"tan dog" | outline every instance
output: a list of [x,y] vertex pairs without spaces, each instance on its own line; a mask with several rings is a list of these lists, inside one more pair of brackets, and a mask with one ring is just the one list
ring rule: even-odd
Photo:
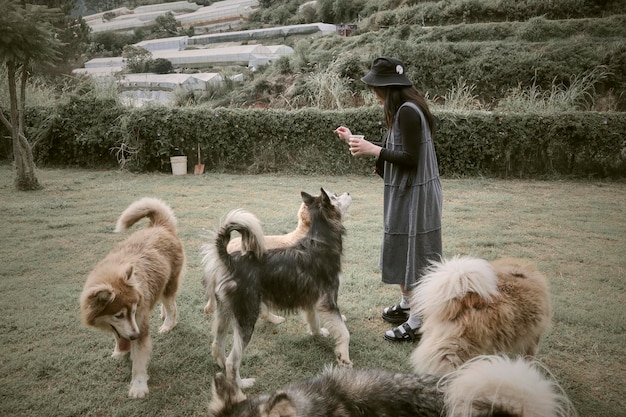
[[435,262],[422,278],[413,293],[411,309],[423,315],[424,322],[421,328],[421,340],[410,358],[415,372],[437,375],[443,375],[456,369],[472,358],[480,355],[501,354],[536,356],[541,336],[550,328],[551,318],[550,295],[546,278],[529,262],[512,259],[501,259],[490,263],[486,260],[468,257],[456,257],[447,261]]
[[103,260],[98,263],[88,277],[81,295],[81,313],[84,324],[113,334],[117,342],[112,357],[124,357],[129,351],[132,362],[132,376],[129,397],[142,398],[149,393],[147,369],[151,352],[151,339],[149,333],[151,311],[158,300],[162,301],[161,315],[163,322],[158,333],[168,333],[177,324],[177,309],[175,299],[185,262],[183,246],[177,235],[177,221],[170,207],[160,200],[152,198],[144,198],[133,203],[125,210],[117,221],[116,232],[123,231],[144,217],[150,218],[149,226],[134,233],[109,253]]
[[[297,214],[298,222],[296,227],[292,232],[282,235],[272,235],[264,236],[265,244],[266,249],[286,248],[295,244],[307,234],[311,226],[311,222],[308,210],[305,204],[302,203]],[[215,300],[215,276],[208,277],[205,273],[205,282],[207,284],[207,296],[208,300],[204,308],[204,312],[208,314],[214,312]],[[334,205],[339,207],[344,215],[351,202],[349,193],[345,192],[340,195],[332,193],[328,193]],[[260,318],[275,324],[281,324],[285,319],[270,312],[265,304],[262,305]],[[242,246],[241,237],[234,237],[229,243],[227,247],[228,253],[233,253],[241,250]],[[209,266],[208,271],[214,270]],[[210,263],[211,259],[206,261]]]

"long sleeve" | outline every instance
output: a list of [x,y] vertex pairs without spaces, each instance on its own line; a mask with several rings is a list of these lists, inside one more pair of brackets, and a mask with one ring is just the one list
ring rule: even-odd
[[407,167],[413,167],[417,166],[419,153],[419,146],[421,139],[422,125],[420,115],[412,109],[408,107],[402,107],[398,115],[398,123],[402,140],[402,150],[393,151],[385,148],[382,149],[378,159],[402,166]]

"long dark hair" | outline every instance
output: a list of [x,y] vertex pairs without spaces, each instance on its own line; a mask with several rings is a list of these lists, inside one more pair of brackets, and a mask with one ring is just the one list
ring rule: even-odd
[[373,87],[376,94],[383,99],[385,120],[388,128],[392,129],[395,114],[403,103],[407,102],[411,102],[418,106],[425,114],[431,133],[434,137],[435,120],[423,95],[417,89],[412,86],[387,86],[385,87]]

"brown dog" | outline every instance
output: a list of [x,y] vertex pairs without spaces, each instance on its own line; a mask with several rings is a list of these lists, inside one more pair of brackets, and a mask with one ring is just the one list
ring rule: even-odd
[[134,233],[109,253],[103,260],[98,263],[88,277],[81,295],[81,313],[84,324],[113,334],[117,342],[112,357],[121,357],[130,352],[132,363],[132,377],[129,397],[142,398],[149,393],[147,368],[151,352],[151,339],[149,333],[150,314],[157,301],[162,300],[161,316],[164,321],[158,332],[167,333],[177,324],[177,309],[175,299],[185,262],[185,257],[182,243],[177,236],[177,221],[170,207],[160,200],[152,198],[144,198],[133,203],[125,210],[117,221],[116,232],[123,231],[144,217],[151,219],[149,226]]
[[411,362],[416,372],[437,375],[443,375],[456,369],[472,358],[480,355],[501,354],[536,356],[541,336],[550,328],[551,318],[550,295],[546,278],[531,264],[525,261],[513,259],[502,259],[491,262],[471,257],[456,257],[450,260],[434,263],[422,278],[413,293],[411,309],[422,314],[424,321],[420,331],[423,335],[411,358]]

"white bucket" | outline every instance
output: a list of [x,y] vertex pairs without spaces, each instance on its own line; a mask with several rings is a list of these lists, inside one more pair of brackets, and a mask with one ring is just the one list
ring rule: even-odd
[[170,158],[172,173],[174,175],[185,175],[187,172],[187,156],[172,156]]

